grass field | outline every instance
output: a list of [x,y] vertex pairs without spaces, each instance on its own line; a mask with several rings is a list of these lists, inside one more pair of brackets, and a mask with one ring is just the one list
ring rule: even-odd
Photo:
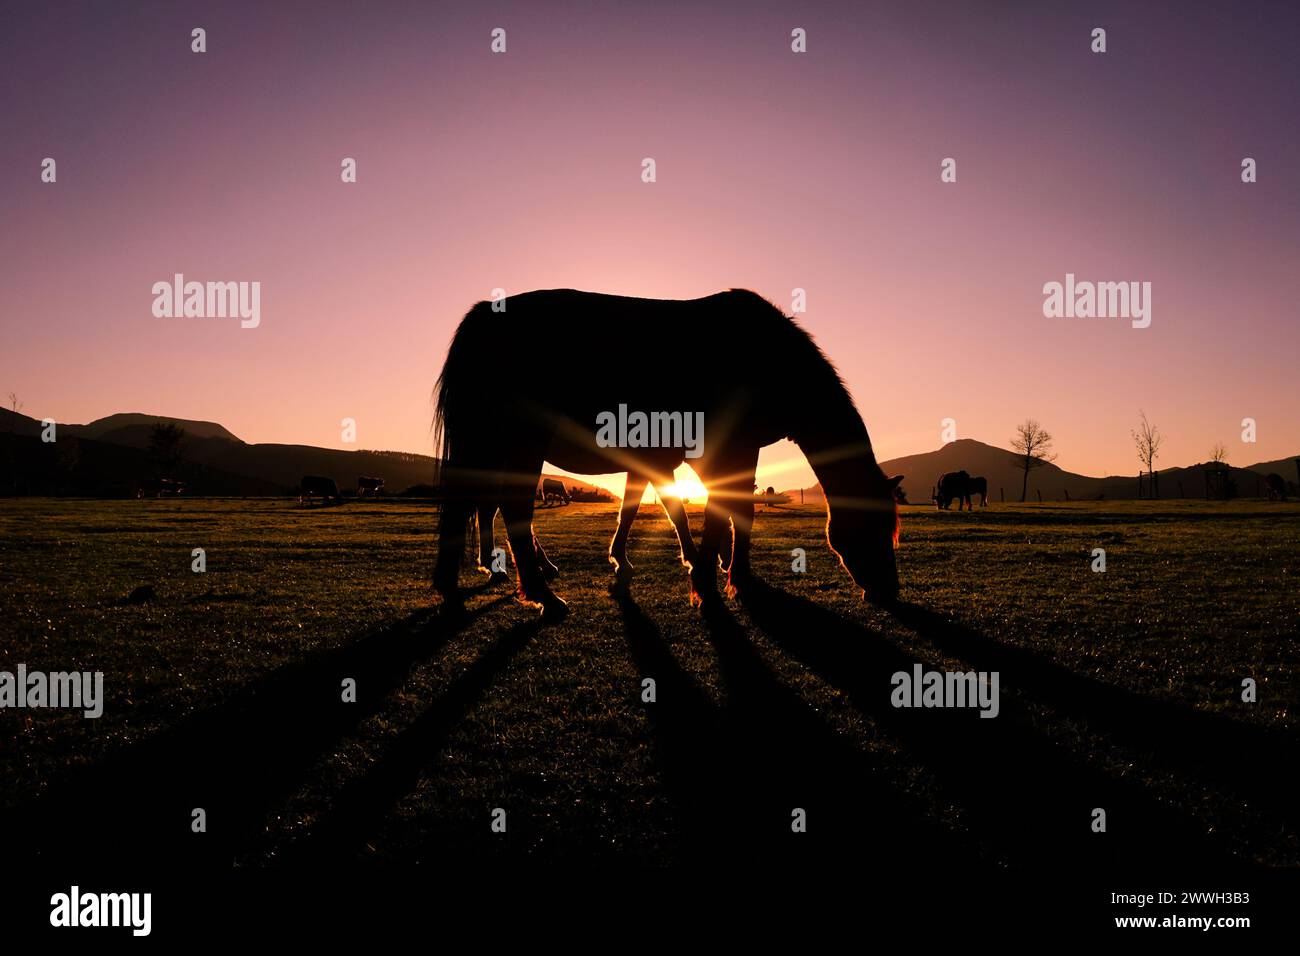
[[[100,501],[36,499],[0,502],[0,670],[103,670],[107,692],[103,718],[35,709],[0,714],[5,832],[36,857],[68,845],[222,866],[351,859],[675,863],[716,857],[812,860],[846,852],[906,856],[953,852],[977,867],[1300,864],[1296,792],[1300,507],[1190,501],[997,506],[970,515],[905,508],[899,559],[903,604],[885,611],[865,604],[824,544],[824,516],[810,509],[762,511],[756,520],[754,566],[768,586],[709,615],[692,608],[669,524],[646,506],[630,543],[637,574],[628,595],[613,595],[604,555],[616,515],[610,504],[539,510],[536,529],[563,573],[555,588],[571,605],[567,620],[547,628],[503,586],[490,591],[466,563],[470,617],[455,627],[435,615],[430,588],[437,515],[426,505],[385,501],[311,510],[284,500]],[[999,672],[1001,714],[892,708],[890,675],[919,661],[929,668]],[[192,807],[206,809],[209,841],[189,840]],[[790,551],[807,548],[808,573],[792,573]],[[792,808],[807,811],[808,833],[791,834]],[[1258,681],[1258,702],[1241,702],[1244,677]],[[191,571],[192,548],[206,549],[206,573]],[[343,679],[357,680],[357,703],[341,701]],[[507,810],[507,833],[489,829],[496,807]],[[1096,807],[1107,810],[1107,833],[1090,830]],[[1106,573],[1090,570],[1096,547],[1107,551]],[[642,702],[643,678],[656,680],[656,701]],[[126,600],[141,585],[154,587],[152,601]]]

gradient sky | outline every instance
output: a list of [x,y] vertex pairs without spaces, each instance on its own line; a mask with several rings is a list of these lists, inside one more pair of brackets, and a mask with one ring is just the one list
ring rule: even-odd
[[[491,290],[570,287],[652,297],[695,297],[730,287],[751,287],[788,310],[792,288],[808,290],[803,322],[839,367],[859,403],[880,459],[938,448],[942,418],[956,418],[958,435],[1006,446],[1018,421],[1034,416],[1054,434],[1061,467],[1093,475],[1138,471],[1130,433],[1142,408],[1168,437],[1158,467],[1203,461],[1221,440],[1238,466],[1300,452],[1296,375],[1300,330],[1294,286],[1300,254],[1300,81],[1293,48],[1300,21],[1295,4],[1112,3],[672,4],[192,3],[6,3],[0,10],[0,393],[18,392],[26,414],[76,423],[127,410],[219,421],[245,440],[431,452],[430,392],[458,318]],[[262,327],[243,331],[234,320],[155,319],[151,286],[178,271],[193,279],[262,282]],[[1082,279],[1151,281],[1154,322],[1143,331],[1117,319],[1044,319],[1042,286],[1070,272]],[[766,451],[759,481],[789,488],[812,481],[785,446]],[[690,329],[646,329],[646,356],[690,346]],[[491,55],[488,33],[507,28],[508,53]],[[1258,420],[1258,444],[1240,443],[1241,418]],[[358,420],[358,445],[342,444],[339,420]],[[358,183],[340,183],[342,157],[358,159]],[[958,183],[939,182],[940,159],[957,159]],[[39,182],[43,157],[58,160],[58,184]],[[207,28],[208,53],[190,53],[192,27]],[[1242,157],[1258,160],[1259,183],[1240,182]],[[790,53],[791,28],[808,30],[808,53]],[[1106,27],[1109,52],[1091,54],[1089,32]],[[640,182],[644,156],[657,159],[658,183]],[[795,396],[794,380],[770,384]]]

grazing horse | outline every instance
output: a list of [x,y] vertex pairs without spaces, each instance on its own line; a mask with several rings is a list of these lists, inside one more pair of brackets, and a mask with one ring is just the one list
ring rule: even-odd
[[[849,574],[870,600],[893,602],[899,589],[895,557],[899,526],[893,493],[902,477],[888,478],[877,464],[865,424],[834,368],[806,332],[767,301],[750,291],[734,290],[694,300],[651,300],[566,290],[548,290],[509,297],[507,311],[494,311],[488,302],[477,303],[458,325],[436,388],[434,428],[444,494],[433,583],[449,612],[464,607],[457,577],[470,516],[502,514],[517,570],[519,598],[542,608],[544,620],[560,618],[568,608],[547,584],[542,548],[531,528],[537,483],[544,461],[575,474],[633,473],[664,487],[677,466],[687,461],[710,490],[700,545],[694,545],[684,513],[677,529],[693,604],[718,602],[716,567],[728,523],[734,536],[728,566],[728,593],[737,594],[752,580],[749,555],[754,506],[751,492],[760,448],[787,437],[800,446],[824,488],[828,507],[827,540]],[[652,442],[631,428],[614,442],[598,422],[624,406],[644,413],[679,412],[678,420],[702,421],[702,433],[692,441]],[[670,350],[661,363],[640,360],[645,329],[692,330],[691,347],[701,358],[689,368],[682,353]],[[580,339],[538,339],[531,330],[558,324],[603,330],[590,344]],[[793,392],[773,387],[781,382],[799,383]],[[640,497],[632,487],[623,508]]]
[[357,497],[375,496],[382,493],[384,488],[384,479],[380,477],[372,477],[360,476],[357,480]]
[[981,507],[987,507],[987,480],[983,477],[971,477],[965,470],[947,473],[940,477],[934,498],[937,508],[948,511],[953,500],[958,500],[960,512],[964,503],[968,510],[973,510],[972,495],[977,494],[981,495]]

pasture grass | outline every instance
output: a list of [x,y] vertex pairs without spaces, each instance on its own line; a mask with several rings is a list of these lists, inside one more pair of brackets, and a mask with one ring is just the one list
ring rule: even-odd
[[[971,514],[905,507],[898,560],[904,606],[890,611],[867,605],[824,544],[824,515],[812,508],[763,509],[755,521],[753,567],[777,593],[766,603],[737,600],[713,618],[691,607],[672,529],[656,509],[644,506],[630,542],[636,573],[628,596],[613,595],[605,551],[617,516],[611,504],[539,509],[535,527],[562,574],[555,587],[571,608],[567,620],[547,628],[504,587],[472,592],[464,626],[441,626],[430,605],[437,513],[427,504],[381,500],[320,509],[272,499],[123,501],[0,500],[0,669],[104,671],[104,717],[31,709],[0,714],[2,805],[19,814],[85,774],[111,789],[128,781],[94,773],[209,714],[215,728],[194,739],[218,744],[196,775],[220,774],[225,799],[248,802],[228,856],[247,866],[310,857],[427,861],[451,851],[519,860],[613,859],[653,865],[690,858],[721,815],[755,826],[807,794],[826,796],[840,813],[869,802],[877,816],[895,814],[904,833],[938,833],[999,866],[1033,860],[1034,839],[1007,833],[1011,818],[971,775],[985,764],[1016,792],[1035,785],[1035,761],[1061,761],[1043,786],[1095,786],[1122,786],[1238,861],[1300,863],[1291,791],[1274,786],[1282,763],[1297,752],[1300,508],[1285,503],[1173,501],[997,505]],[[888,670],[897,659],[942,669],[1000,670],[1004,705],[998,720],[961,723],[953,740],[989,744],[982,756],[889,705]],[[511,829],[494,841],[487,820],[496,806],[511,812]],[[339,703],[339,676],[357,676],[358,705]],[[263,698],[286,689],[307,695],[277,710]],[[807,549],[807,574],[791,572],[791,549]],[[1241,702],[1242,678],[1258,681],[1258,703]],[[142,584],[154,587],[155,599],[132,604],[127,597]],[[159,744],[182,770],[200,759]],[[191,571],[192,548],[206,549],[207,573]],[[657,680],[657,703],[642,702],[643,678]],[[1093,548],[1106,549],[1106,573],[1091,571]],[[483,583],[467,561],[461,579],[468,588]],[[319,727],[302,708],[329,711]]]

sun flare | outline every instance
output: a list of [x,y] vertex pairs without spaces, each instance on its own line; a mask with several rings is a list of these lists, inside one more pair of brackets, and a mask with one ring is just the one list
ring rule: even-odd
[[677,480],[659,490],[662,497],[677,497],[694,502],[701,502],[707,498],[708,492],[706,487],[696,478],[689,477]]

